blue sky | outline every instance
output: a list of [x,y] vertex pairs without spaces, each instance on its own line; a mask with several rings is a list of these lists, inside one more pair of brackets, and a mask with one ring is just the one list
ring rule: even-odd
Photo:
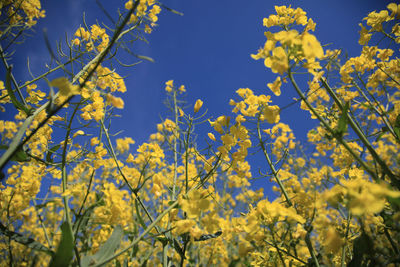
[[[158,26],[148,37],[149,43],[136,43],[132,49],[135,53],[152,57],[156,63],[144,62],[134,68],[116,70],[122,75],[130,75],[125,79],[128,91],[124,94],[125,108],[120,113],[123,117],[114,121],[113,129],[125,131],[121,136],[130,136],[139,143],[146,141],[149,135],[156,131],[156,124],[160,122],[160,115],[165,117],[163,103],[165,98],[164,83],[172,78],[178,85],[184,84],[188,91],[186,100],[193,105],[197,98],[204,101],[203,109],[208,109],[208,115],[215,117],[230,113],[229,99],[236,97],[235,92],[238,88],[248,87],[258,94],[271,94],[266,85],[277,77],[265,68],[262,61],[255,61],[249,56],[265,43],[263,32],[267,29],[262,26],[262,19],[274,13],[274,5],[291,5],[295,8],[300,7],[317,23],[315,34],[323,45],[328,44],[331,49],[342,48],[352,56],[356,56],[360,49],[358,42],[359,23],[370,11],[383,9],[390,1],[383,0],[285,1],[252,0],[246,1],[206,0],[201,1],[187,0],[166,0],[162,3],[185,14],[181,16],[163,10],[159,17]],[[94,0],[41,1],[47,17],[39,21],[35,33],[21,46],[17,47],[17,53],[14,57],[14,66],[21,71],[16,74],[18,80],[22,82],[28,78],[26,68],[26,57],[30,57],[31,67],[34,74],[39,75],[44,69],[44,65],[50,58],[44,43],[42,31],[47,28],[50,41],[65,38],[65,34],[72,35],[82,22],[82,15],[85,11],[87,23],[92,25],[97,17],[99,22],[111,23],[101,12]],[[296,137],[304,140],[307,130],[312,127],[314,122],[310,121],[308,113],[301,111],[298,104],[281,112],[281,119],[294,129]],[[274,103],[283,106],[291,102],[294,95],[293,89],[286,84],[280,97],[273,97]],[[116,16],[118,7],[123,8],[124,1],[101,1],[110,14]],[[119,58],[125,63],[134,63],[136,58]]]
[[[204,101],[204,106],[213,118],[230,112],[229,99],[235,97],[235,91],[239,88],[248,87],[259,94],[263,93],[270,94],[267,84],[275,79],[275,75],[271,73],[264,67],[262,62],[251,59],[250,54],[255,53],[265,40],[263,33],[266,29],[262,24],[262,19],[270,14],[274,13],[274,5],[291,5],[295,8],[300,6],[317,24],[316,35],[322,44],[330,44],[329,48],[342,48],[352,56],[356,56],[360,49],[358,42],[358,24],[369,11],[382,9],[390,2],[385,0],[323,1],[269,1],[261,0],[241,1],[207,0],[203,1],[175,0],[165,0],[164,4],[183,13],[183,17],[164,10],[159,16],[158,27],[148,36],[149,44],[137,42],[132,49],[138,54],[145,55],[153,58],[155,63],[145,62],[132,69],[120,68],[120,73],[129,76],[126,80],[128,91],[124,96],[126,105],[122,113],[122,119],[115,121],[114,129],[124,129],[126,136],[132,136],[139,142],[145,141],[150,133],[155,132],[155,125],[165,110],[162,104],[165,97],[164,82],[172,78],[178,84],[184,84],[188,89],[187,102],[193,103],[199,98]],[[89,25],[96,20],[110,24],[93,0],[72,0],[70,1],[42,1],[47,16],[39,22],[36,29],[36,34],[25,42],[23,49],[19,48],[15,65],[20,66],[22,77],[26,77],[26,57],[29,57],[34,74],[39,74],[50,57],[44,45],[42,30],[47,27],[50,40],[59,40],[65,37],[66,32],[70,37],[82,22],[82,15],[84,11]],[[306,131],[313,123],[309,121],[307,113],[300,111],[297,104],[282,112],[282,121],[288,123],[295,131],[297,138],[304,138]],[[294,95],[291,87],[286,84],[280,97],[273,97],[274,102],[281,106],[289,103]],[[124,1],[103,1],[102,3],[111,15],[117,15],[117,8],[123,6]],[[124,63],[135,62],[136,58],[121,58]]]

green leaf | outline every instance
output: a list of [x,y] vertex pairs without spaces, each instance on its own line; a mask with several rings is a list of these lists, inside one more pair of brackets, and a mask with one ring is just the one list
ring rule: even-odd
[[106,242],[101,246],[99,250],[95,255],[91,256],[85,256],[81,261],[81,267],[86,267],[90,265],[90,264],[102,262],[108,258],[113,256],[115,252],[118,248],[121,242],[121,240],[123,236],[123,231],[122,227],[118,225],[114,229],[114,230],[112,234]]
[[365,266],[362,264],[366,264],[364,262],[365,255],[372,255],[373,253],[373,242],[369,236],[363,231],[361,235],[354,240],[353,247],[353,257],[352,259],[347,266],[352,267]]
[[62,236],[55,255],[53,256],[49,266],[52,267],[68,267],[73,258],[74,243],[74,239],[73,234],[71,230],[71,228],[68,222],[64,222],[61,226]]
[[4,150],[8,149],[9,146],[7,145],[0,144],[0,150]]
[[42,244],[38,242],[33,239],[16,232],[10,231],[2,224],[0,222],[0,233],[5,236],[9,237],[9,238],[34,250],[39,251],[46,253],[50,255],[54,255],[53,251]]
[[84,231],[82,232],[86,232],[91,216],[95,208],[101,205],[101,201],[100,200],[90,206],[80,215],[76,215],[76,221],[74,225],[73,230],[74,232],[78,232],[82,230]]
[[341,114],[340,118],[339,119],[336,131],[336,135],[337,134],[341,136],[347,131],[347,124],[348,120],[347,115],[349,108],[350,103],[348,102],[346,102]]
[[394,130],[395,133],[398,139],[400,139],[400,128],[399,127],[395,127]]
[[396,118],[395,122],[394,129],[393,129],[397,137],[397,139],[400,139],[400,113]]
[[48,204],[53,203],[57,203],[57,201],[55,200],[47,200],[47,201],[41,204],[39,204],[35,205],[35,208],[38,209],[45,208]]
[[400,114],[396,117],[395,124],[394,126],[396,127],[400,127]]
[[30,161],[30,157],[28,156],[26,152],[21,149],[15,152],[15,153],[11,159],[12,160],[20,162],[26,162]]
[[35,116],[30,116],[26,118],[26,119],[20,127],[14,137],[9,147],[3,154],[0,159],[0,170],[4,168],[4,166],[8,163],[12,156],[16,153],[21,141],[26,131],[31,124]]
[[11,87],[11,68],[8,68],[7,71],[6,77],[6,81],[5,85],[8,95],[9,96],[12,103],[16,108],[23,111],[29,116],[31,112],[24,104],[18,101]]
[[46,161],[49,162],[53,162],[52,157],[51,157],[53,153],[54,153],[59,149],[61,145],[59,144],[55,146],[54,146],[48,150],[48,152],[46,156]]
[[216,238],[220,236],[222,233],[222,231],[218,231],[213,234],[208,234],[202,235],[198,238],[195,239],[195,241],[204,241],[210,239]]
[[388,196],[387,198],[389,202],[393,205],[395,205],[399,207],[400,207],[400,196],[399,198],[395,198],[391,197]]

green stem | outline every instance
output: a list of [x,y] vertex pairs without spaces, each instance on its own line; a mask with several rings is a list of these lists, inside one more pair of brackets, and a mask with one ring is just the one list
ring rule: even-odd
[[51,242],[49,237],[47,233],[47,230],[45,226],[42,218],[40,214],[38,209],[37,208],[37,204],[35,200],[35,199],[32,198],[33,203],[36,211],[38,215],[38,218],[39,220],[44,233],[46,241],[47,241],[49,248],[50,249],[52,249],[53,245],[52,247],[52,242]]
[[79,55],[77,56],[67,61],[67,62],[60,65],[38,76],[32,80],[29,81],[20,86],[19,88],[23,88],[43,78],[47,76],[53,72],[59,69],[64,67],[82,56],[83,55]]
[[[63,146],[62,157],[61,167],[62,183],[62,187],[63,193],[65,193],[67,189],[68,185],[68,176],[66,167],[67,163],[67,149],[69,137],[72,129],[72,123],[79,108],[80,104],[78,103],[75,107],[68,124]],[[73,233],[72,224],[72,220],[70,214],[68,203],[69,199],[69,195],[65,195],[63,196],[63,200],[65,215],[65,221],[67,222],[68,226],[70,229],[71,233]]]
[[305,237],[305,241],[308,249],[314,262],[316,266],[316,267],[320,267],[319,262],[316,256],[315,251],[312,245],[310,237],[310,232],[307,232],[306,236]]
[[336,139],[353,157],[362,167],[365,170],[375,179],[379,179],[378,178],[375,172],[369,167],[366,164],[360,157],[360,156],[355,153],[349,146],[345,140],[343,140],[342,136],[337,135],[334,130],[329,125],[312,106],[308,101],[305,96],[302,92],[294,79],[292,73],[289,68],[288,74],[289,78],[291,81],[297,93],[307,106],[310,111],[311,111],[313,115],[315,115],[329,133],[336,138]]
[[[370,95],[374,101],[376,105],[375,106],[365,93],[358,85],[358,84],[354,82],[354,86],[358,89],[357,90],[364,98],[368,103],[373,110],[380,116],[391,134],[395,137],[396,137],[396,135],[387,117],[387,112],[381,109],[379,101],[371,94]],[[377,107],[375,107],[378,106],[381,110],[378,110]]]
[[289,206],[293,206],[293,205],[282,182],[278,176],[278,173],[270,158],[262,138],[260,127],[260,118],[258,118],[257,123],[257,132],[260,145],[262,149],[264,155],[266,159],[274,177],[280,188]]
[[175,90],[173,90],[173,101],[174,109],[175,129],[173,129],[174,138],[173,143],[174,164],[174,174],[173,178],[172,195],[172,201],[174,201],[176,196],[176,192],[177,172],[178,157],[177,152],[177,144],[178,124],[178,112],[177,99],[176,95],[177,91]]
[[[400,189],[400,183],[396,178],[389,168],[386,164],[376,152],[374,148],[373,148],[371,144],[365,136],[361,129],[356,125],[352,117],[348,113],[344,113],[351,127],[371,154],[375,160],[376,160],[383,170],[390,178],[393,184],[399,189]],[[344,112],[344,108],[341,102],[333,91],[323,78],[320,79],[320,80],[325,88],[329,94],[334,100],[337,105],[341,111],[342,112]]]
[[[11,71],[10,73],[11,79],[18,94],[25,107],[29,107],[28,106],[26,102],[25,99],[22,94],[14,76]],[[7,71],[11,67],[9,66],[4,54],[1,44],[0,46],[0,56],[2,59],[4,65]]]
[[345,265],[346,248],[347,244],[348,238],[350,227],[351,215],[350,211],[348,212],[347,221],[345,237],[345,241],[342,247],[341,260],[341,267],[344,267]]

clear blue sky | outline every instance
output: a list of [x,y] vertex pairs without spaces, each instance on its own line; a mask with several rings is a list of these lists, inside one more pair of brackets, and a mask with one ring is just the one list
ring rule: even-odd
[[[164,4],[185,14],[181,16],[163,10],[159,17],[158,26],[148,38],[150,44],[138,43],[132,48],[137,54],[145,55],[153,58],[155,63],[145,62],[132,69],[117,71],[122,75],[130,75],[126,80],[128,91],[124,94],[125,108],[121,112],[122,118],[115,121],[113,127],[115,131],[124,130],[123,136],[130,136],[139,143],[146,141],[149,135],[155,131],[159,118],[165,111],[162,103],[165,97],[164,82],[172,78],[178,84],[185,84],[188,91],[187,102],[194,103],[199,98],[205,102],[203,108],[207,108],[210,116],[216,117],[230,112],[229,99],[236,97],[235,92],[238,88],[248,87],[258,94],[271,94],[266,84],[275,80],[275,75],[269,72],[264,66],[262,62],[251,59],[250,54],[256,52],[258,48],[264,44],[265,38],[263,34],[266,28],[262,26],[262,19],[274,13],[274,5],[291,5],[295,8],[300,7],[318,24],[315,34],[322,44],[330,44],[329,49],[342,48],[352,56],[356,56],[360,49],[358,42],[359,23],[371,10],[380,10],[393,1],[379,0],[288,1],[249,0],[245,1],[204,0],[164,0]],[[63,39],[66,32],[70,37],[79,26],[84,11],[89,25],[94,23],[96,18],[110,25],[111,23],[100,11],[94,0],[41,1],[47,16],[38,23],[35,36],[27,40],[24,45],[17,50],[14,65],[20,69],[17,78],[21,83],[26,75],[26,57],[29,56],[34,74],[40,74],[50,57],[44,45],[42,31],[45,26],[48,30],[50,40]],[[299,105],[295,105],[281,113],[282,121],[289,124],[294,130],[297,137],[303,139],[308,129],[313,125],[307,113],[299,110]],[[283,106],[290,102],[294,95],[291,86],[285,86],[280,97],[273,97],[274,103]],[[124,1],[110,1],[100,0],[109,13],[116,17],[118,7],[123,8]],[[122,58],[123,63],[132,63],[137,59],[131,58]]]
[[[262,19],[270,14],[274,13],[274,5],[291,5],[295,8],[300,6],[317,24],[316,35],[322,44],[330,44],[330,48],[343,48],[353,57],[361,50],[357,42],[360,21],[369,11],[383,9],[390,1],[383,0],[291,1],[272,1],[260,0],[242,1],[206,0],[202,1],[186,0],[165,0],[164,4],[183,13],[183,17],[164,10],[160,14],[157,28],[148,37],[150,44],[138,43],[132,49],[137,53],[155,58],[155,63],[145,62],[133,69],[118,71],[124,75],[130,75],[126,80],[128,90],[124,97],[126,105],[122,113],[123,117],[114,124],[115,129],[124,129],[126,135],[132,136],[138,141],[145,141],[150,133],[155,132],[155,125],[159,120],[159,115],[165,111],[162,104],[165,96],[163,88],[166,80],[173,79],[179,84],[185,84],[188,90],[187,100],[193,104],[200,97],[204,102],[204,107],[209,110],[209,114],[215,117],[229,112],[229,99],[235,97],[235,91],[239,88],[248,87],[257,93],[270,94],[267,84],[276,78],[263,65],[262,61],[255,61],[249,57],[251,53],[255,53],[265,40],[263,33],[266,29],[262,24]],[[49,56],[44,44],[42,32],[43,27],[48,29],[50,40],[63,39],[66,32],[70,37],[82,21],[82,13],[85,12],[88,24],[94,23],[96,18],[110,25],[110,21],[101,12],[94,0],[72,0],[70,1],[42,1],[47,16],[38,23],[35,36],[25,42],[23,49],[17,49],[16,65],[21,67],[20,81],[25,75],[26,57],[29,55],[34,74],[39,74]],[[282,121],[290,124],[299,138],[305,137],[305,132],[310,126],[307,113],[299,111],[298,104],[282,112]],[[293,89],[286,85],[280,97],[273,97],[274,102],[282,106],[290,102],[293,95]],[[123,6],[124,1],[102,1],[101,1],[111,15],[116,15],[117,8]],[[135,62],[135,58],[122,58],[123,63]]]

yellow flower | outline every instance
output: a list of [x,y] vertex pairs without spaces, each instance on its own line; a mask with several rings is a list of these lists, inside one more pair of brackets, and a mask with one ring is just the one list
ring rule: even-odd
[[97,137],[93,137],[90,141],[91,146],[94,146],[100,143],[98,138]]
[[125,3],[125,9],[129,10],[132,9],[133,5],[133,1],[131,0],[129,0],[129,1]]
[[368,31],[360,22],[359,26],[361,27],[359,43],[361,45],[367,45],[372,35],[368,33]]
[[185,86],[183,85],[181,85],[178,90],[183,93],[184,92],[186,92]]
[[265,119],[271,124],[278,123],[280,119],[280,110],[278,106],[276,105],[272,106],[268,106],[264,108],[263,113],[264,119]]
[[330,226],[327,231],[325,235],[324,245],[330,252],[334,253],[338,252],[341,247],[343,242],[339,234],[333,226]]
[[208,137],[213,141],[217,141],[216,140],[215,136],[211,133],[208,133]]
[[173,231],[176,233],[174,234],[180,235],[184,233],[186,233],[190,231],[192,227],[196,225],[196,222],[193,220],[187,219],[183,219],[185,220],[181,220],[174,222],[174,225],[175,227]]
[[182,117],[184,116],[184,111],[180,108],[178,108],[179,116]]
[[74,138],[79,135],[84,135],[85,133],[83,132],[85,131],[79,130],[73,135],[73,139]]
[[109,103],[111,103],[111,105],[117,108],[122,109],[124,108],[124,101],[119,97],[114,97],[113,95],[109,94],[106,95],[107,101]]
[[392,14],[389,16],[393,17],[396,16],[396,18],[399,18],[400,16],[400,4],[392,3],[390,3],[387,7],[388,10],[392,11]]
[[280,47],[277,47],[272,50],[272,57],[266,57],[264,63],[267,68],[271,68],[271,72],[278,73],[282,74],[287,71],[289,67],[288,58],[284,48]]
[[281,93],[280,88],[282,84],[281,78],[279,75],[276,80],[272,83],[268,83],[268,85],[267,85],[276,96],[279,96]]
[[183,198],[183,196],[180,196],[178,201],[181,206],[183,211],[186,212],[188,218],[193,219],[193,218],[197,218],[200,216],[201,212],[205,212],[211,209],[212,208],[212,204],[210,200],[208,198],[209,193],[207,191],[203,190],[195,190],[197,191],[192,191],[188,194],[187,198]]
[[123,153],[129,150],[129,146],[130,144],[134,144],[135,142],[132,138],[128,137],[127,137],[123,139],[116,139],[117,145],[116,149],[122,153]]
[[202,106],[203,105],[203,101],[199,99],[198,99],[195,104],[194,107],[194,112],[197,113]]
[[322,58],[324,54],[323,50],[321,45],[315,36],[307,33],[308,34],[304,34],[302,39],[302,43],[304,55],[306,58],[310,58],[312,59],[316,57],[317,58]]
[[166,86],[165,90],[168,92],[172,92],[173,84],[173,80],[170,80],[165,83],[166,85]]
[[59,88],[60,92],[59,90],[61,96],[65,96],[67,97],[73,95],[79,94],[79,86],[75,85],[74,85],[71,83],[69,81],[66,77],[61,77],[56,79],[55,79],[50,82],[50,85],[55,87]]

